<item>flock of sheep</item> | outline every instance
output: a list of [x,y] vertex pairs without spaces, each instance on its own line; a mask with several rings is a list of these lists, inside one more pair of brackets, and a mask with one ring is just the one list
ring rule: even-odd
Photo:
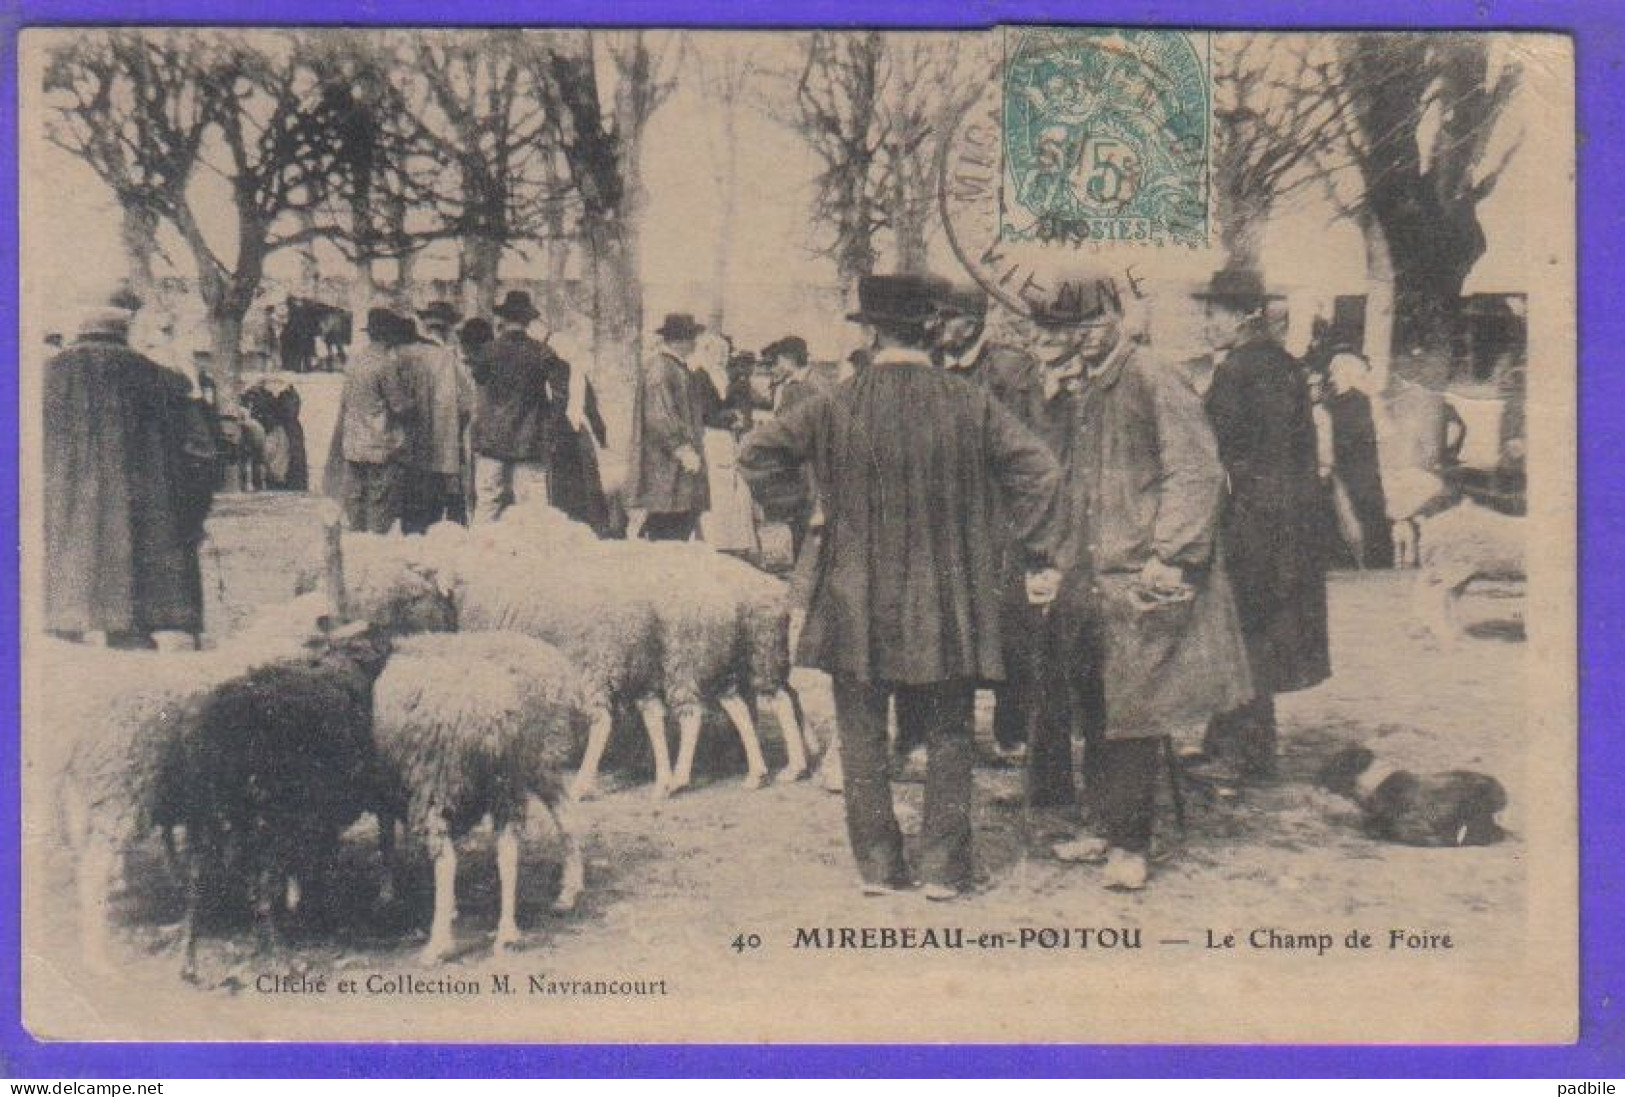
[[[434,865],[434,912],[424,959],[441,960],[452,952],[457,840],[489,817],[495,830],[500,896],[497,947],[517,943],[517,876],[527,812],[540,805],[564,839],[565,864],[555,910],[572,909],[584,885],[584,861],[567,812],[570,801],[592,795],[616,710],[639,713],[654,751],[656,796],[688,786],[706,705],[720,705],[743,740],[752,788],[769,779],[749,702],[770,707],[786,742],[788,780],[807,775],[810,763],[789,681],[790,598],[785,584],[737,560],[696,545],[601,541],[553,511],[515,508],[499,523],[471,531],[445,524],[416,539],[342,534],[329,522],[322,561],[305,570],[293,601],[264,609],[241,631],[214,650],[186,655],[115,651],[42,641],[42,723],[60,739],[56,800],[66,841],[75,856],[83,957],[92,966],[107,967],[110,898],[124,850],[160,830],[171,865],[187,881],[183,976],[195,980],[198,913],[224,903],[245,902],[273,948],[279,911],[294,905],[318,924],[329,914],[340,835],[364,815],[375,815],[386,872],[383,899],[392,898],[395,828],[426,843]],[[681,732],[675,763],[665,737],[668,707]]]

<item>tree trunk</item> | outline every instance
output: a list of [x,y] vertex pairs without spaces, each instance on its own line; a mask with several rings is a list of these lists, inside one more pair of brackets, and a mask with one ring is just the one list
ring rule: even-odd
[[486,237],[470,235],[464,238],[461,256],[461,288],[463,311],[469,315],[490,316],[496,303],[502,242]]
[[1245,196],[1228,193],[1220,186],[1216,201],[1216,219],[1218,223],[1221,248],[1226,258],[1226,269],[1262,271],[1262,257],[1265,233],[1274,202],[1270,195]]
[[364,318],[367,311],[380,294],[376,273],[376,260],[369,256],[363,256],[356,262],[356,277],[351,283],[347,306],[354,317]]
[[398,307],[407,308],[412,305],[416,279],[416,268],[419,255],[417,251],[402,251],[397,260],[397,278],[393,295]]
[[905,209],[896,215],[897,232],[896,236],[898,272],[911,274],[926,274],[928,266],[928,252],[925,223]]
[[[298,253],[300,276],[300,295],[320,300],[321,284],[320,268],[314,249],[314,241],[299,245]],[[308,210],[297,213],[296,221],[301,231],[310,231],[314,226],[314,215]]]
[[1367,291],[1363,338],[1365,357],[1377,366],[1393,364],[1394,290],[1392,262],[1386,238],[1380,223],[1372,216],[1367,214],[1358,218],[1365,250]]
[[146,302],[155,303],[157,298],[157,280],[154,268],[158,249],[157,236],[159,221],[157,214],[146,207],[127,201],[123,205],[121,228],[121,240],[128,262],[130,287]]
[[590,270],[592,299],[592,333],[593,353],[600,373],[608,372],[624,387],[635,378],[639,358],[640,300],[635,277],[628,265],[629,248],[627,241],[615,223],[606,220],[589,223],[586,228],[588,265]]
[[709,311],[709,325],[714,332],[721,333],[725,330],[726,308],[734,236],[737,219],[738,163],[737,104],[731,100],[723,105],[720,167],[718,174],[720,204],[718,234],[713,257],[712,282],[712,298]]
[[244,310],[221,306],[208,309],[208,320],[212,358],[209,371],[223,399],[234,401],[240,392],[241,344]]

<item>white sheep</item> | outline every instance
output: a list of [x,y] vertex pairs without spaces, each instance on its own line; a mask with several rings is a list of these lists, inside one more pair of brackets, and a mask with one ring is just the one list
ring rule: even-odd
[[[567,819],[563,772],[587,735],[589,689],[578,668],[555,647],[520,633],[498,631],[427,635],[401,639],[375,687],[374,740],[381,761],[397,781],[407,829],[428,841],[434,865],[434,914],[424,959],[441,960],[452,952],[455,913],[456,841],[488,816],[495,827],[501,907],[494,945],[499,949],[519,943],[516,915],[520,836],[531,799],[542,803],[562,836],[565,849],[564,874],[554,910],[573,910],[585,882],[581,846]],[[380,820],[382,829],[391,830],[393,820]]]
[[516,631],[556,646],[579,667],[586,682],[591,728],[582,763],[572,787],[573,797],[584,800],[595,794],[598,770],[613,727],[613,713],[617,702],[637,707],[649,738],[656,766],[655,795],[666,795],[672,783],[671,759],[665,732],[666,709],[660,691],[660,634],[653,604],[641,591],[629,590],[624,576],[601,564],[594,550],[555,557],[540,551],[522,556],[488,555],[472,547],[452,587],[460,631]]

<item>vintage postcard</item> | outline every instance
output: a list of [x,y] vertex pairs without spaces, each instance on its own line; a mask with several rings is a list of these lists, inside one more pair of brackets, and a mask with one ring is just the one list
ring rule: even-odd
[[20,34],[23,1022],[41,1040],[836,1043],[1572,1043],[1578,1032],[1574,42],[1543,32],[1340,32],[1010,25],[968,31],[88,27]]

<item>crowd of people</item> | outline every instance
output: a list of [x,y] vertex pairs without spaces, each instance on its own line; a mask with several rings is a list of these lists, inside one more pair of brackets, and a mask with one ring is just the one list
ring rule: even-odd
[[[1408,512],[1454,444],[1441,396],[1373,369],[1349,349],[1333,347],[1306,368],[1271,335],[1266,287],[1256,272],[1224,269],[1199,294],[1208,353],[1172,357],[1130,319],[1141,287],[1090,272],[1027,317],[1025,341],[995,333],[985,292],[925,275],[865,276],[858,285],[858,346],[832,381],[816,377],[806,340],[789,334],[756,353],[736,352],[687,313],[665,315],[638,373],[623,476],[606,477],[610,438],[592,384],[552,347],[528,292],[511,290],[486,320],[437,300],[410,315],[380,306],[367,312],[364,345],[348,362],[326,481],[354,531],[421,533],[437,522],[497,522],[512,505],[549,504],[606,536],[636,535],[653,540],[705,539],[718,549],[769,559],[766,530],[778,530],[803,614],[797,660],[832,677],[848,835],[866,893],[884,894],[920,882],[929,898],[950,899],[975,885],[971,816],[975,691],[992,688],[997,752],[1026,771],[1027,798],[1057,859],[1101,864],[1108,887],[1139,890],[1148,882],[1158,783],[1165,768],[1237,789],[1276,777],[1275,695],[1310,688],[1330,676],[1326,580],[1329,524],[1362,567],[1390,564]],[[197,551],[214,484],[207,421],[184,381],[127,346],[138,302],[122,295],[94,311],[45,370],[47,619],[56,634],[149,647],[171,633],[194,641],[202,626]],[[925,770],[918,866],[907,864],[890,782],[911,767]]]

